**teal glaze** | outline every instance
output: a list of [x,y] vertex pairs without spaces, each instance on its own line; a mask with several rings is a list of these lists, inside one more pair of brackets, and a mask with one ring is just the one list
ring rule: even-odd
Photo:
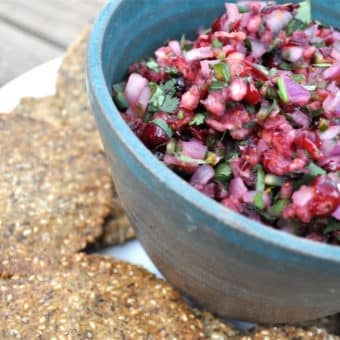
[[[289,322],[316,318],[340,311],[340,248],[317,243],[274,230],[225,208],[195,190],[155,158],[136,137],[121,118],[110,97],[110,84],[121,80],[132,62],[150,54],[168,38],[179,38],[184,31],[190,35],[202,24],[209,25],[212,19],[224,10],[223,1],[189,0],[126,0],[109,2],[96,21],[89,43],[87,72],[88,90],[92,106],[113,173],[113,178],[120,197],[141,242],[155,263],[170,282],[193,298],[200,304],[222,315],[240,319],[265,322]],[[339,8],[333,1],[312,2],[313,11],[318,19],[326,23],[337,23]]]

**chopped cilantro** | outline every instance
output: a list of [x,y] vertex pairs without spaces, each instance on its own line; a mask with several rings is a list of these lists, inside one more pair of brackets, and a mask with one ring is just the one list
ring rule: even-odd
[[320,119],[318,126],[319,131],[321,132],[325,132],[328,128],[328,121],[324,119]]
[[282,186],[284,183],[286,178],[278,176],[271,174],[266,174],[264,178],[264,183],[270,186]]
[[283,70],[292,70],[294,65],[290,63],[286,62],[284,62],[284,61],[280,63],[279,68]]
[[231,168],[229,162],[224,162],[222,163],[221,163],[216,167],[214,179],[219,182],[224,183],[226,183],[231,177],[232,173]]
[[299,83],[301,83],[306,80],[305,76],[302,74],[291,74],[290,77],[294,80]]
[[245,13],[250,12],[250,9],[245,5],[238,4],[237,6],[238,8],[239,13]]
[[177,116],[178,119],[183,119],[184,117],[184,111],[183,110],[179,110]]
[[177,107],[179,103],[179,99],[175,97],[172,97],[168,95],[166,95],[163,103],[160,107],[160,110],[169,113],[173,113]]
[[327,68],[331,66],[333,64],[327,63],[314,63],[316,64],[312,64],[312,66],[322,68]]
[[212,43],[212,47],[215,48],[219,48],[219,49],[223,47],[223,44],[216,38],[214,39],[213,39]]
[[308,166],[309,172],[310,170],[310,175],[314,176],[314,177],[319,175],[323,175],[326,174],[326,171],[315,164],[316,163],[310,162],[310,164]]
[[288,23],[286,27],[286,30],[287,36],[291,36],[295,31],[300,30],[304,30],[307,26],[307,24],[301,20],[296,18],[292,18]]
[[326,228],[325,228],[323,232],[324,234],[328,234],[335,231],[339,231],[340,229],[340,221],[336,221],[334,218],[333,221],[328,224]]
[[216,79],[215,81],[213,80],[210,85],[209,90],[209,91],[213,91],[220,90],[228,86],[227,85],[225,82],[218,81]]
[[167,67],[166,69],[166,73],[171,76],[178,76],[179,74],[178,70],[176,69],[178,68],[172,67]]
[[230,81],[230,68],[229,64],[223,63],[219,63],[214,65],[213,64],[213,68],[217,79],[226,83],[225,85],[227,85]]
[[151,121],[152,123],[158,126],[166,133],[169,138],[171,138],[173,134],[173,132],[171,128],[163,119],[158,118]]
[[124,91],[126,84],[125,82],[121,82],[114,85],[113,86],[112,91],[112,95],[115,103],[121,111],[127,109],[128,105],[128,103],[124,93]]
[[148,111],[154,112],[161,111],[171,113],[173,113],[177,107],[179,103],[179,99],[173,96],[176,90],[174,86],[176,82],[176,79],[172,79],[163,84],[164,85],[159,85],[153,82],[149,82],[149,86],[152,92],[152,95],[150,99],[148,107]]
[[171,138],[167,144],[166,147],[166,154],[173,155],[175,154],[176,150],[176,140],[173,138]]
[[308,24],[312,21],[312,17],[310,0],[306,0],[304,1],[299,3],[299,7],[295,15],[295,19],[299,20],[307,24]]
[[252,45],[251,41],[247,38],[244,40],[244,44],[248,52],[251,52],[252,50]]
[[256,167],[257,171],[256,186],[256,191],[264,191],[265,187],[264,180],[265,174],[263,169],[262,166],[258,165]]
[[159,72],[160,70],[160,68],[158,64],[155,59],[151,58],[146,62],[146,66],[150,69],[156,72]]
[[197,113],[189,123],[189,125],[199,125],[203,124],[206,118],[206,113]]

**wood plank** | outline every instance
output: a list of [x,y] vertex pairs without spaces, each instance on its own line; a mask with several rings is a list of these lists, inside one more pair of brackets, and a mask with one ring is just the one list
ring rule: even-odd
[[60,1],[50,0],[33,0],[29,1],[25,0],[0,0],[0,20],[4,21],[41,38],[60,47],[66,47],[82,30],[87,24],[93,20],[98,13],[102,5],[106,1],[97,2],[93,5],[89,5],[89,2],[85,5],[79,0],[68,1],[64,0]]
[[64,50],[33,36],[27,34],[14,28],[6,23],[0,22],[0,39],[1,43],[0,64],[0,86],[4,85],[5,83],[33,67],[60,55],[64,52]]

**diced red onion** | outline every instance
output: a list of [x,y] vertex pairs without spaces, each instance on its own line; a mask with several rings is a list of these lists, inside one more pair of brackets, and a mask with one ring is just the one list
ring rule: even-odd
[[261,24],[262,20],[260,15],[258,14],[256,15],[251,17],[247,24],[247,28],[248,32],[256,34],[259,30],[259,28]]
[[254,58],[258,58],[262,57],[262,56],[266,51],[267,50],[265,44],[262,42],[258,40],[251,40],[252,49],[251,54]]
[[198,139],[192,138],[191,140],[187,141],[180,141],[180,145],[182,149],[182,154],[194,159],[204,159],[207,151],[207,146],[205,145],[200,141]]
[[151,88],[150,90],[149,86],[145,86],[142,91],[140,95],[137,100],[138,106],[138,110],[140,110],[144,113],[146,112],[146,108],[147,108],[149,101],[151,97]]
[[136,111],[130,106],[129,106],[126,112],[126,113],[128,116],[137,117],[138,115]]
[[235,177],[230,181],[229,192],[230,190],[230,195],[237,199],[241,199],[247,192],[248,191],[246,186],[243,181],[240,177]]
[[333,115],[336,117],[340,117],[340,91],[337,91],[336,95],[330,94],[327,97],[323,102],[322,106],[325,111],[325,115],[328,117],[329,117]]
[[340,62],[338,63],[336,63],[327,68],[323,73],[323,75],[324,79],[329,80],[331,80],[340,81]]
[[188,61],[192,61],[205,59],[212,58],[214,55],[212,48],[209,46],[204,46],[206,47],[201,47],[192,49],[189,51],[185,53],[185,59]]
[[247,92],[247,85],[243,79],[242,78],[238,78],[233,80],[229,86],[229,94],[231,99],[235,101],[240,101],[246,96]]
[[196,86],[191,86],[189,90],[184,93],[181,98],[180,107],[188,110],[192,111],[198,107],[200,100],[200,96],[199,91]]
[[189,174],[192,174],[197,169],[199,165],[197,163],[193,162],[186,162],[181,160],[174,156],[168,155],[166,153],[163,160],[165,164],[169,165],[173,165],[178,167],[184,171]]
[[337,43],[333,49],[332,48],[331,57],[332,57],[338,61],[339,63],[340,61],[340,42],[337,42]]
[[212,166],[208,165],[203,165],[199,166],[192,176],[190,180],[190,184],[194,186],[199,185],[204,185],[206,184],[214,177],[215,173],[215,172]]
[[209,94],[206,99],[201,101],[201,102],[209,112],[216,116],[221,116],[224,114],[225,110],[225,100],[221,91],[216,91],[209,93]]
[[275,10],[269,14],[265,18],[267,26],[274,34],[278,33],[281,29],[285,27],[292,18],[292,14],[285,10],[283,10],[277,9],[279,10]]
[[223,28],[224,31],[229,31],[233,24],[237,23],[240,19],[241,21],[241,15],[239,12],[237,5],[232,3],[225,3],[225,6],[227,14],[227,20]]
[[209,78],[211,76],[212,72],[210,65],[212,65],[216,64],[220,62],[219,60],[202,60],[200,61],[201,73],[204,77]]
[[292,198],[293,203],[297,205],[298,206],[302,206],[302,207],[307,205],[309,201],[313,198],[314,193],[312,188],[308,186],[304,185],[302,186],[301,186],[299,190],[293,193]]
[[340,135],[340,125],[336,125],[334,126],[328,127],[328,129],[327,130],[323,132],[319,132],[319,135],[320,139],[325,140],[331,139],[335,138]]
[[295,109],[290,115],[295,123],[299,125],[301,127],[308,128],[311,121],[310,117],[298,109]]
[[288,98],[290,104],[293,104],[304,105],[308,103],[311,97],[311,95],[309,91],[299,84],[287,76],[285,75],[280,76],[283,80]]
[[170,48],[175,55],[180,56],[182,55],[182,52],[180,44],[177,40],[170,40],[168,44]]
[[254,198],[256,194],[256,191],[254,190],[250,191],[248,191],[244,194],[242,198],[243,202],[248,203],[252,203],[254,202]]
[[298,46],[287,46],[289,47],[284,47],[282,50],[282,54],[285,59],[293,63],[297,62],[298,60],[302,58],[304,49],[302,47]]
[[340,220],[340,206],[338,206],[336,210],[333,212],[332,217],[333,217],[338,220]]
[[125,89],[125,95],[130,106],[135,107],[140,96],[143,90],[148,84],[148,80],[139,74],[135,73],[131,73],[128,79]]
[[244,32],[229,32],[221,31],[217,31],[214,33],[214,37],[219,38],[225,38],[234,39],[240,41],[241,41],[245,40],[247,36],[246,35]]
[[339,156],[335,155],[336,156],[330,156],[323,159],[319,163],[319,165],[326,169],[328,171],[339,171],[340,169],[340,154]]

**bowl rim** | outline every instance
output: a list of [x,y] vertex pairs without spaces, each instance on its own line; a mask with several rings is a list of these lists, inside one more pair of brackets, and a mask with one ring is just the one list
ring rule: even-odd
[[[103,8],[94,22],[88,45],[87,58],[87,87],[90,97],[95,98],[106,120],[124,143],[135,159],[139,161],[141,165],[169,190],[176,194],[181,196],[189,203],[224,224],[228,224],[228,228],[232,228],[235,232],[242,233],[268,244],[275,246],[286,252],[340,264],[340,246],[325,244],[313,241],[286,233],[264,225],[227,208],[198,191],[167,167],[152,154],[135,135],[125,122],[114,104],[106,83],[102,65],[102,48],[107,27],[114,12],[125,0],[110,0]],[[209,225],[208,227],[216,230],[215,225]],[[223,230],[218,228],[218,232],[223,234]]]

